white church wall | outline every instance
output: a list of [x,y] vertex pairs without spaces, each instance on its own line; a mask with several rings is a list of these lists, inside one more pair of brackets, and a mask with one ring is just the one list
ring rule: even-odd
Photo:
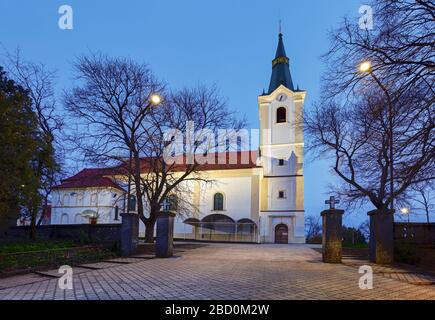
[[305,243],[305,222],[304,215],[305,214],[297,212],[299,213],[296,213],[295,222],[295,232],[294,237],[295,235],[295,240],[299,243]]
[[[215,181],[211,184],[206,185],[204,182],[201,187],[200,208],[200,217],[201,219],[210,214],[224,214],[236,221],[243,218],[251,218],[251,177],[231,177],[227,178],[215,178]],[[218,192],[224,195],[224,211],[217,211],[213,210],[213,204],[214,196]]]
[[[91,210],[97,212],[98,216],[98,223],[120,223],[120,216],[118,221],[115,220],[115,206],[118,205],[120,209],[122,206],[121,191],[110,188],[80,188],[76,189],[60,189],[53,192],[52,201],[52,207],[51,224],[75,224],[81,220],[77,216],[87,210]],[[89,223],[88,218],[83,218],[80,223]],[[120,215],[121,211],[118,212]]]
[[[290,178],[286,177],[284,178],[269,178],[269,203],[268,208],[271,210],[296,210],[296,184],[294,176]],[[279,193],[284,191],[284,198],[279,198]]]

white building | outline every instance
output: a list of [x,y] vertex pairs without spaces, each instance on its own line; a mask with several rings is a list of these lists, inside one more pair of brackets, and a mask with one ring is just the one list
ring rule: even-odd
[[[281,33],[276,54],[272,64],[272,73],[269,90],[258,97],[258,107],[260,127],[260,151],[245,151],[234,153],[226,157],[236,156],[238,160],[236,164],[207,164],[202,166],[201,173],[213,180],[213,184],[193,180],[185,184],[189,194],[186,198],[196,209],[186,217],[176,217],[175,237],[180,238],[201,240],[244,241],[275,243],[304,243],[304,188],[303,165],[303,129],[294,122],[302,112],[306,92],[294,88],[289,67],[289,60],[286,56]],[[125,190],[115,182],[110,169],[85,169],[55,188],[52,203],[52,224],[61,224],[88,223],[90,217],[97,217],[97,223],[120,223],[120,214],[123,209]],[[250,158],[247,163],[240,160]]]

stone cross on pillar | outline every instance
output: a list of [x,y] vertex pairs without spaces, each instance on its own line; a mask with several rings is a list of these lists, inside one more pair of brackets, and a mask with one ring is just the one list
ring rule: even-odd
[[330,196],[329,200],[325,200],[325,204],[329,204],[330,205],[330,209],[335,209],[335,204],[339,204],[341,202],[338,200],[336,200],[334,196]]
[[339,204],[339,200],[336,200],[334,196],[331,196],[330,199],[325,201],[325,204],[330,204],[330,209],[325,210],[321,213],[323,225],[322,232],[322,253],[323,261],[327,263],[341,263],[342,251],[342,216],[345,211],[341,210],[335,209],[335,204]]

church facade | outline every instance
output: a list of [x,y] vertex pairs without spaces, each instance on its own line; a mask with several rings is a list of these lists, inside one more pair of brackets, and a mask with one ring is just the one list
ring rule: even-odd
[[[205,165],[200,173],[214,182],[210,184],[200,181],[189,181],[185,183],[187,194],[185,201],[190,202],[195,209],[191,213],[177,216],[175,227],[175,238],[214,241],[237,241],[271,243],[304,243],[304,208],[303,135],[302,127],[298,123],[298,118],[302,113],[306,92],[294,87],[290,71],[289,62],[284,47],[282,34],[279,34],[278,46],[275,57],[272,62],[272,74],[268,90],[258,97],[258,109],[260,128],[260,142],[259,149],[255,151],[230,152],[225,155],[225,159],[238,159],[234,162]],[[53,191],[51,224],[107,223],[120,223],[120,208],[124,208],[125,189],[117,183],[110,169],[85,169],[64,181]]]

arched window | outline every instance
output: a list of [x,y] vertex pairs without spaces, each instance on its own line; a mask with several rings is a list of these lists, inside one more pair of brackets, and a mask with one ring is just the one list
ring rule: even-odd
[[97,206],[98,204],[98,194],[95,193],[91,195],[90,201],[90,205],[93,206]]
[[69,219],[68,214],[64,213],[65,214],[62,214],[60,223],[63,224],[67,224],[69,223]]
[[136,210],[137,199],[135,195],[130,195],[130,197],[128,203],[128,210],[131,211],[135,212]]
[[84,195],[81,193],[77,195],[77,205],[79,206],[83,206]]
[[75,192],[71,192],[70,195],[70,205],[72,206],[76,206],[77,204],[77,193]]
[[169,203],[169,209],[173,211],[177,211],[178,207],[178,199],[176,195],[171,195],[168,197]]
[[169,195],[162,203],[162,209],[165,211],[169,210],[172,211],[177,211],[178,207],[178,199],[176,195]]
[[69,206],[70,204],[70,198],[69,194],[64,194],[63,199],[63,206]]
[[223,211],[224,205],[224,197],[222,193],[216,193],[214,196],[214,201],[213,210],[216,211]]
[[276,114],[277,116],[277,123],[283,123],[287,121],[286,118],[286,108],[284,107],[279,107],[277,110]]
[[79,213],[75,215],[74,223],[77,224],[82,224],[83,220],[81,214]]
[[235,230],[235,226],[236,222],[230,217],[223,214],[213,214],[203,218],[201,221],[201,227],[204,229],[213,230],[229,234],[233,233]]

